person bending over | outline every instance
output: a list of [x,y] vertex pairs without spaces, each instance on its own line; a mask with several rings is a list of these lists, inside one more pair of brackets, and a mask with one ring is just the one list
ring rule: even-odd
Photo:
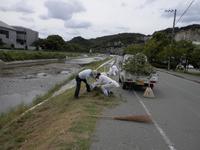
[[109,96],[112,92],[111,89],[115,87],[119,87],[119,85],[116,81],[112,79],[107,76],[100,73],[98,73],[96,77],[97,81],[93,84],[93,87],[100,87],[105,96]]
[[89,69],[86,69],[82,71],[76,76],[76,89],[74,95],[75,98],[78,98],[79,97],[79,93],[81,85],[82,80],[86,85],[87,91],[88,92],[90,92],[91,91],[90,86],[87,81],[88,79],[88,78],[92,77],[95,78],[97,74],[97,71]]

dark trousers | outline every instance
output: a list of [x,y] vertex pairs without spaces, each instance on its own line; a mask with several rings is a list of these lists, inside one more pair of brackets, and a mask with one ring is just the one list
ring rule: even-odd
[[81,85],[82,80],[86,85],[87,91],[88,92],[92,91],[91,90],[89,84],[88,84],[86,79],[83,79],[79,78],[78,74],[76,77],[76,88],[74,96],[76,98],[78,98]]

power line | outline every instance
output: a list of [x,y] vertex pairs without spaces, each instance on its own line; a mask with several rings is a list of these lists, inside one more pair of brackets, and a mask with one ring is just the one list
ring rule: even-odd
[[186,13],[191,6],[195,0],[193,0],[188,6],[186,9],[179,18],[177,22],[176,21],[176,25],[180,20]]

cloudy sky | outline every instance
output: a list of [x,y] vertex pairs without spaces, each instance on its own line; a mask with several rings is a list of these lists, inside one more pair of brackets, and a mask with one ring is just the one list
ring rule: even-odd
[[[24,26],[32,29],[38,31],[41,38],[44,38],[52,34],[57,34],[62,36],[66,41],[76,36],[81,36],[85,38],[93,38],[106,35],[127,32],[148,34],[152,34],[154,31],[167,28],[172,26],[173,18],[173,12],[165,12],[165,10],[172,9],[177,9],[177,21],[180,16],[188,6],[192,0],[1,0],[0,7],[0,20],[10,25]],[[195,0],[191,7],[177,24],[178,27],[187,25],[200,23],[200,0]]]

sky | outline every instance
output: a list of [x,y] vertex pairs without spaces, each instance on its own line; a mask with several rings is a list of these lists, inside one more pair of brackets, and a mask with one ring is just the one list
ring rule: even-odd
[[[40,38],[45,38],[49,35],[55,34],[62,36],[65,40],[69,40],[77,36],[81,36],[87,39],[108,35],[123,33],[140,33],[148,35],[153,33],[156,31],[172,27],[174,11],[167,12],[166,10],[173,10],[177,9],[177,15],[176,20],[178,20],[181,15],[191,2],[193,0],[0,0],[0,20],[10,25],[23,26],[38,31]],[[179,27],[194,24],[200,24],[200,0],[195,0],[187,12],[176,25]]]

